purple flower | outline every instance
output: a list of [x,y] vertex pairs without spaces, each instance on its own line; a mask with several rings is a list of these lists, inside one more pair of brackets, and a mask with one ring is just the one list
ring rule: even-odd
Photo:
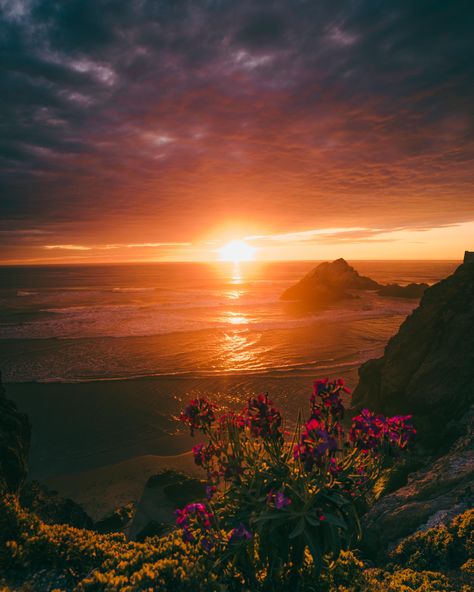
[[280,412],[272,406],[272,401],[269,400],[267,395],[260,394],[257,398],[250,398],[248,406],[244,411],[247,419],[247,423],[253,436],[257,437],[272,438],[282,440],[281,426],[282,422],[282,418]]
[[267,505],[274,505],[276,509],[281,510],[291,504],[291,499],[285,496],[284,492],[278,491],[274,492],[272,489],[267,496]]
[[195,465],[207,467],[215,455],[216,452],[214,447],[211,443],[206,447],[202,442],[192,448],[194,459]]
[[205,493],[206,499],[210,500],[213,497],[217,490],[217,487],[214,485],[206,485],[205,489]]
[[314,418],[307,422],[305,430],[302,434],[300,443],[295,446],[294,451],[294,458],[302,461],[306,470],[310,471],[314,465],[322,466],[324,457],[329,456],[337,450],[337,442],[333,435],[328,432],[324,423]]
[[229,543],[233,543],[242,540],[252,540],[252,533],[243,525],[245,524],[240,523],[239,526],[233,529],[229,537]]

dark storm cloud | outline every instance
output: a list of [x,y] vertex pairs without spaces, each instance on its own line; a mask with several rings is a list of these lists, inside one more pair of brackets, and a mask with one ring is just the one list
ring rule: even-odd
[[[0,3],[1,80],[0,107],[1,118],[0,155],[1,181],[0,228],[38,228],[58,234],[54,243],[68,244],[87,239],[96,244],[98,232],[117,242],[118,227],[130,239],[188,240],[227,217],[243,217],[266,224],[274,232],[333,225],[393,228],[442,225],[474,219],[473,181],[474,57],[472,37],[474,9],[472,2],[392,1],[207,1],[14,0]],[[148,224],[159,229],[158,236],[141,236]],[[34,234],[31,242],[40,244],[42,237]]]

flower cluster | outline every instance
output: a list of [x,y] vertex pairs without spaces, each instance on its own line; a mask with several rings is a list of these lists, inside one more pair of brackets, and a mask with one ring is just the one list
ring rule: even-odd
[[192,448],[193,458],[194,456],[194,461],[197,466],[201,466],[205,468],[209,468],[209,466],[216,453],[215,447],[211,444],[207,445],[207,446],[201,443]]
[[180,421],[186,424],[190,427],[191,435],[194,435],[194,431],[197,429],[205,432],[213,423],[215,420],[215,416],[214,412],[215,406],[206,400],[207,399],[197,399],[191,400],[179,417]]
[[175,510],[176,520],[176,525],[183,530],[183,540],[190,542],[196,541],[193,531],[197,529],[208,531],[210,530],[214,521],[214,517],[212,513],[208,511],[207,507],[202,503],[190,503],[182,509]]
[[268,399],[268,395],[261,394],[256,398],[251,398],[245,411],[247,422],[251,432],[254,437],[270,438],[278,440],[282,438],[281,428],[282,422],[282,418],[280,412],[272,406],[274,404]]
[[353,417],[350,435],[350,440],[354,446],[365,453],[371,452],[378,452],[385,443],[396,448],[402,449],[406,448],[413,442],[416,432],[411,422],[411,416],[396,416],[388,418],[379,414],[375,414],[367,409],[363,409],[359,415]]
[[[387,456],[410,445],[416,433],[409,416],[384,417],[365,409],[353,419],[349,434],[344,429],[344,395],[349,392],[341,379],[331,381],[326,378],[315,382],[310,400],[310,416],[304,424],[298,419],[292,440],[287,439],[282,416],[265,394],[251,398],[241,413],[228,412],[215,419],[213,405],[202,399],[192,400],[180,418],[193,430],[200,429],[209,441],[193,447],[195,463],[207,471],[206,504],[191,504],[177,513],[177,524],[183,531],[183,539],[206,551],[232,558],[239,567],[249,590],[256,582],[249,574],[266,573],[267,583],[273,587],[275,577],[295,578],[309,553],[318,573],[336,560],[340,552],[360,536],[357,500],[366,497],[385,464]],[[278,565],[278,575],[271,570]]]
[[306,424],[305,429],[302,434],[300,442],[295,447],[293,453],[295,459],[299,459],[303,463],[305,470],[310,471],[314,465],[321,467],[325,459],[329,457],[332,453],[336,451],[338,447],[336,438],[328,431],[326,424],[316,419],[310,419]]
[[318,419],[321,415],[321,405],[328,410],[333,420],[337,422],[343,419],[345,410],[341,395],[343,393],[350,393],[349,389],[345,388],[343,379],[339,379],[334,381],[330,381],[326,378],[314,382],[313,389],[313,393],[310,399],[312,417]]

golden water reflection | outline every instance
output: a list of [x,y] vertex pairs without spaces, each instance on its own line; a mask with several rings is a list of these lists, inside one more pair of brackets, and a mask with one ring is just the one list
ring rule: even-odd
[[243,314],[237,312],[229,311],[224,313],[224,321],[233,325],[245,325],[249,323],[249,318]]

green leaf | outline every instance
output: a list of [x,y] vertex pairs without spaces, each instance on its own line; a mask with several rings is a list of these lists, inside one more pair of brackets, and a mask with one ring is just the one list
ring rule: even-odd
[[305,529],[305,519],[303,518],[299,520],[292,532],[289,535],[289,539],[291,539],[295,538],[303,533]]

